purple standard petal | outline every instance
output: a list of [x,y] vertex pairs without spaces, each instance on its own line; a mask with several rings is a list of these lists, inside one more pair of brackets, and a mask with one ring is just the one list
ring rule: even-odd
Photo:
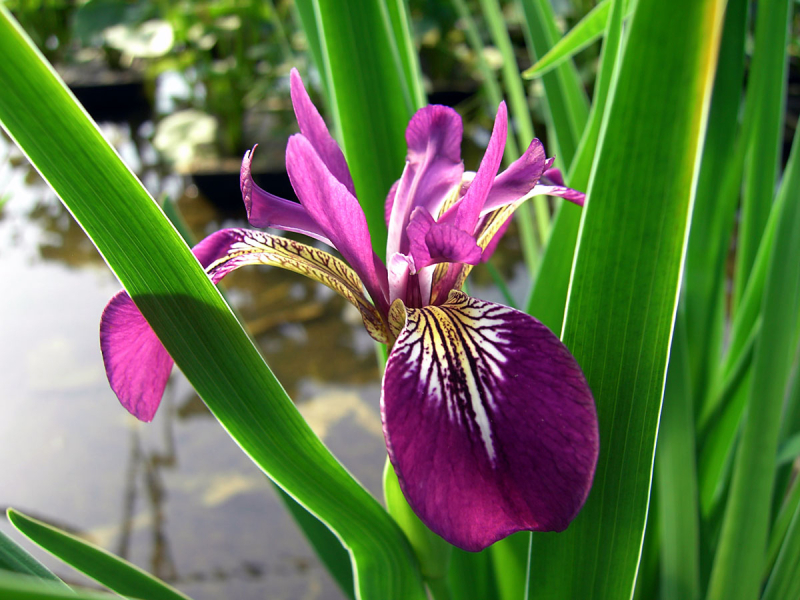
[[100,333],[101,348],[108,381],[123,406],[140,421],[150,422],[153,418],[163,395],[174,362],[127,293],[123,291],[115,295],[106,307],[101,318]]
[[372,250],[371,240],[365,216],[355,196],[339,181],[331,173],[315,150],[310,141],[300,134],[294,134],[289,140],[286,156],[287,170],[293,187],[304,207],[348,263],[357,272],[377,307],[385,314],[388,310],[386,295],[388,291],[388,280],[385,266]]
[[355,197],[355,190],[351,175],[345,158],[339,146],[330,133],[323,119],[310,99],[297,69],[292,68],[290,79],[291,97],[296,118],[301,132],[309,141],[328,169],[338,181],[344,185],[351,194]]
[[547,165],[553,162],[546,159],[544,148],[538,139],[534,139],[521,157],[515,161],[504,171],[495,178],[481,212],[484,214],[502,206],[516,201],[529,193],[540,179]]
[[249,221],[254,227],[263,228],[271,227],[285,231],[297,232],[319,240],[327,244],[332,245],[319,227],[300,204],[281,198],[263,190],[254,182],[251,172],[251,164],[256,146],[251,150],[245,153],[240,170],[240,186]]
[[471,234],[475,232],[475,229],[498,170],[501,163],[507,137],[507,111],[505,103],[501,102],[499,106],[490,140],[478,170],[463,198],[451,208],[438,221],[442,223],[447,223]]
[[413,213],[407,229],[410,247],[410,252],[417,270],[440,262],[477,264],[481,259],[482,250],[477,244],[473,236],[466,232],[451,225],[437,223],[424,207],[418,207]]
[[[556,336],[534,318],[506,307],[474,299],[453,291],[445,305],[406,310],[406,320],[387,362],[382,389],[382,416],[389,455],[409,505],[427,526],[449,542],[465,550],[477,551],[519,530],[558,531],[565,529],[581,508],[589,492],[598,456],[598,431],[594,401],[578,364]],[[405,308],[396,302],[390,313],[390,322],[397,328],[397,313]]]
[[463,169],[460,152],[463,128],[460,116],[451,108],[438,105],[429,105],[416,112],[405,131],[408,150],[406,166],[396,188],[388,223],[387,255],[408,251],[404,233],[411,213],[417,207],[424,207],[432,214],[437,214],[446,197],[461,180]]

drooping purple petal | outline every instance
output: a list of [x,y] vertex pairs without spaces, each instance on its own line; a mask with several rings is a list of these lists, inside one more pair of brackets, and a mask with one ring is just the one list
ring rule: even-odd
[[373,300],[382,312],[388,312],[387,294],[388,290],[388,280],[385,267],[372,250],[371,239],[365,216],[354,195],[332,175],[309,141],[301,133],[291,136],[287,147],[286,164],[291,183],[303,206],[349,264],[359,275]]
[[424,207],[418,207],[414,212],[407,228],[410,250],[416,269],[419,270],[430,265],[443,262],[477,264],[481,258],[482,250],[477,244],[473,236],[453,225],[436,223]]
[[[387,326],[381,313],[367,300],[362,291],[362,283],[355,272],[339,259],[325,252],[295,241],[254,230],[232,228],[218,231],[199,242],[192,251],[215,285],[231,272],[243,266],[257,264],[276,266],[302,274],[331,288],[349,301],[359,310],[366,329],[374,339],[385,344],[388,340]],[[140,420],[151,421],[159,405],[173,364],[171,358],[127,293],[123,291],[114,296],[103,312],[100,328],[101,348],[109,383],[123,406]]]
[[326,252],[286,238],[248,229],[228,229],[214,234],[215,237],[224,234],[225,241],[217,244],[220,248],[227,248],[225,254],[218,257],[206,271],[215,283],[234,270],[249,265],[267,265],[280,267],[306,276],[327,286],[338,293],[355,306],[359,311],[366,329],[373,338],[382,343],[387,343],[386,326],[383,316],[369,301],[363,293],[363,284],[356,272],[341,260]]
[[439,223],[447,223],[471,234],[473,234],[498,170],[501,163],[507,137],[507,111],[505,103],[501,102],[499,106],[490,140],[478,170],[463,198],[451,208],[439,219]]
[[568,187],[556,185],[536,185],[532,191],[533,195],[545,195],[561,197],[580,206],[584,206],[586,194]]
[[460,182],[463,171],[460,152],[463,129],[460,116],[451,108],[438,105],[429,105],[419,110],[412,118],[406,130],[408,150],[406,166],[396,188],[388,223],[389,232],[387,247],[387,256],[397,252],[408,252],[408,247],[404,236],[405,228],[412,212],[417,207],[424,207],[432,214],[438,214],[439,208],[448,194]]
[[355,195],[355,190],[351,175],[345,158],[338,144],[331,135],[324,121],[309,97],[297,69],[292,69],[290,79],[291,97],[296,118],[301,132],[309,141],[314,149],[333,176],[346,187],[350,194]]
[[526,150],[524,154],[494,179],[487,198],[481,212],[485,214],[504,205],[518,200],[530,192],[534,187],[541,177],[548,162],[546,158],[544,149],[539,139],[534,139]]
[[245,153],[240,170],[240,186],[249,221],[254,227],[263,228],[272,227],[280,230],[297,232],[319,240],[332,246],[319,227],[300,204],[276,196],[262,189],[254,182],[251,172],[251,164],[256,146],[251,150]]
[[115,295],[105,308],[101,319],[100,334],[101,348],[108,381],[123,406],[140,421],[151,422],[162,398],[173,364],[172,359],[127,293],[123,291]]
[[598,453],[598,430],[593,398],[577,363],[557,337],[532,317],[506,307],[473,299],[454,291],[444,305],[407,310],[405,322],[387,362],[382,389],[382,416],[389,455],[409,505],[427,526],[449,542],[465,550],[477,551],[519,530],[558,531],[565,529],[581,508],[590,490]]
[[[159,405],[173,365],[173,361],[128,294],[122,290],[113,297],[104,310],[101,318],[100,331],[101,349],[108,381],[123,406],[138,419],[148,422],[152,420]],[[200,242],[191,250],[203,267],[207,268],[217,260],[228,253],[235,239],[230,230],[220,230]],[[211,279],[216,283],[225,275],[221,274]]]
[[540,181],[541,184],[546,185],[550,185],[565,186],[563,176],[559,168],[548,168],[544,172]]

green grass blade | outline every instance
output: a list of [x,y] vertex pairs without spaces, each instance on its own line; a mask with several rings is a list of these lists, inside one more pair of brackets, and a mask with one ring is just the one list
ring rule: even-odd
[[[554,221],[551,243],[547,246],[527,303],[526,311],[535,316],[552,330],[558,332],[562,327],[571,267],[573,261],[582,209],[570,202],[562,202]],[[609,25],[604,44],[591,112],[570,171],[567,176],[567,182],[577,189],[585,190],[589,180],[591,167],[598,142],[602,120],[607,104],[614,65],[621,52],[622,36],[622,0],[612,0],[615,4],[612,9]]]
[[800,506],[800,479],[795,478],[789,491],[781,505],[771,530],[765,563],[765,572],[763,577],[766,581],[773,569],[779,553],[782,547],[788,531],[796,512]]
[[[517,130],[518,147],[522,151],[527,148],[534,136],[534,129],[527,99],[508,31],[498,0],[481,0],[481,7],[495,45],[499,50],[503,58],[502,73],[510,107],[510,116]],[[524,257],[530,272],[534,272],[538,265],[539,252],[534,250],[535,244],[534,230],[529,204],[525,203],[515,218],[520,228]],[[533,198],[533,212],[535,216],[535,230],[542,245],[546,243],[550,228],[550,216],[546,197],[541,196]]]
[[791,522],[773,570],[770,576],[761,600],[783,600],[800,597],[800,503],[795,508]]
[[494,567],[495,578],[497,586],[497,594],[493,597],[499,600],[519,600],[524,597],[525,588],[528,569],[528,554],[530,534],[520,532],[502,540],[490,547],[489,551]]
[[1,531],[0,532],[0,571],[6,571],[19,574],[32,576],[57,583],[62,583],[60,579],[47,568]]
[[56,584],[52,582],[21,575],[0,572],[0,600],[119,600],[119,596],[85,590],[74,590],[62,585]]
[[385,8],[381,3],[368,0],[337,2],[330,0],[315,0],[319,30],[331,98],[331,113],[341,135],[342,148],[348,161],[359,200],[367,219],[374,249],[384,259],[387,237],[384,212],[385,198],[392,184],[401,176],[406,156],[405,129],[415,107],[411,92],[405,80],[403,67],[387,21]]
[[661,520],[661,600],[696,600],[700,598],[699,517],[694,427],[694,413],[691,394],[686,325],[684,311],[678,310],[670,353],[669,366],[659,429],[655,471],[657,478],[656,482],[659,498],[659,516]]
[[[544,88],[545,115],[547,119],[549,139],[548,154],[556,157],[556,165],[566,172],[571,164],[579,141],[588,118],[589,104],[579,76],[575,67],[571,60],[567,60],[554,70],[541,78]],[[533,61],[547,53],[561,36],[550,0],[519,0],[525,20],[524,26],[529,52]]]
[[[484,56],[484,47],[476,24],[464,0],[452,0],[453,5],[463,25],[466,38],[475,56],[476,66],[482,77],[482,87],[492,110],[496,110],[503,98],[503,93],[494,72],[490,67]],[[504,163],[508,165],[521,155],[514,135],[513,128],[508,128],[507,141],[504,156]]]
[[[495,111],[503,99],[503,93],[494,72],[489,66],[484,56],[484,47],[476,24],[464,0],[452,0],[453,5],[464,25],[467,40],[476,57],[477,65],[483,79],[483,88],[489,102],[491,111]],[[520,212],[515,217],[520,229],[520,236],[524,259],[529,270],[533,270],[539,263],[540,254],[529,207],[523,205]],[[503,160],[507,167],[521,155],[512,127],[509,127]]]
[[345,595],[351,599],[355,599],[355,593],[352,569],[348,552],[341,542],[330,529],[278,486],[273,486],[277,493],[319,558]]
[[380,505],[345,470],[311,431],[196,260],[152,199],[103,138],[99,131],[5,10],[0,8],[0,86],[0,121],[92,239],[197,392],[230,435],[266,474],[336,532],[352,554],[362,597],[424,598],[419,570],[402,533]]
[[450,585],[452,600],[459,600],[495,599],[499,596],[495,582],[495,575],[489,549],[478,553],[466,552],[454,547],[451,557],[451,565],[448,577]]
[[706,136],[686,258],[684,299],[686,310],[689,356],[691,372],[691,390],[695,398],[694,403],[697,410],[707,408],[705,398],[708,386],[713,385],[713,372],[719,365],[721,336],[720,315],[724,310],[724,269],[741,183],[743,147],[737,137],[744,73],[744,61],[748,4],[747,0],[728,0]]
[[327,66],[325,61],[321,44],[316,10],[315,9],[316,0],[295,0],[294,5],[296,8],[306,39],[313,63],[320,72],[323,87],[325,91],[325,101],[327,107],[330,100],[330,91],[328,90],[329,78],[327,75]]
[[70,534],[9,508],[7,515],[9,520],[14,527],[34,543],[77,570],[111,590],[123,596],[153,600],[188,600],[187,596],[136,566]]
[[709,430],[701,437],[698,461],[698,473],[700,493],[700,507],[703,518],[710,518],[716,513],[724,492],[729,484],[730,470],[733,454],[735,450],[747,401],[752,374],[750,370],[746,369],[740,382],[726,393],[720,410],[709,422]]
[[[800,307],[800,262],[786,258],[800,256],[800,236],[795,235],[800,228],[800,197],[791,194],[784,205],[777,227],[775,242],[764,291],[761,332],[756,345],[752,369],[752,380],[749,392],[747,417],[744,422],[735,460],[732,480],[719,541],[711,574],[708,593],[709,600],[744,600],[756,597],[761,585],[761,576],[766,549],[776,469],[776,459],[784,397],[797,344],[796,336]],[[789,161],[792,174],[800,164],[800,135],[796,135]]]
[[747,148],[741,216],[737,241],[737,263],[734,281],[734,301],[738,300],[746,285],[769,214],[780,164],[787,80],[787,51],[793,2],[789,0],[774,0],[770,2],[761,2],[757,4],[755,43],[751,64],[744,118]]
[[386,9],[393,34],[392,39],[396,45],[400,60],[402,64],[406,83],[411,95],[411,102],[414,110],[421,108],[427,104],[427,98],[422,85],[418,54],[413,38],[408,10],[407,0],[384,0]]
[[[770,215],[761,240],[755,262],[732,323],[729,347],[721,368],[722,374],[727,377],[735,367],[746,347],[761,313],[761,309],[768,269],[770,264],[775,242],[775,236],[783,206],[790,194],[800,193],[800,172],[796,172],[791,163],[785,172],[780,191],[771,208]],[[713,404],[708,406],[707,411],[716,408]]]
[[606,31],[611,5],[611,0],[602,0],[588,13],[543,56],[533,65],[522,73],[523,77],[529,79],[540,77],[555,68],[599,39]]
[[[592,600],[630,598],[634,589],[648,507],[655,440],[687,231],[721,30],[724,2],[688,0],[666,3],[656,0],[639,0],[631,21],[625,49],[604,123],[582,220],[578,251],[573,270],[563,340],[582,366],[598,407],[601,451],[593,488],[581,513],[564,533],[533,535],[531,598],[554,600]],[[683,15],[682,36],[674,36],[673,14]]]

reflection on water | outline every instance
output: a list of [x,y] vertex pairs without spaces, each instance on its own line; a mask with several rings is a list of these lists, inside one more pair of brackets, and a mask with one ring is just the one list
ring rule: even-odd
[[[96,332],[102,307],[119,286],[81,229],[5,139],[0,142],[0,197],[8,197],[0,212],[0,278],[5,284],[0,300],[0,387],[3,391],[4,418],[0,422],[0,454],[13,459],[0,462],[0,506],[14,507],[79,534],[171,582],[195,598],[342,598],[340,593],[286,513],[271,486],[218,425],[181,374],[176,371],[155,421],[147,426],[136,422],[120,407],[105,381]],[[276,269],[250,268],[226,278],[227,295],[260,345],[266,359],[306,417],[340,459],[372,492],[379,494],[384,451],[378,408],[379,376],[372,343],[351,306],[326,289],[299,276]],[[242,217],[221,214],[181,179],[159,176],[148,142],[129,126],[104,127],[104,131],[156,197],[166,193],[176,199],[196,237],[224,225],[245,225]],[[83,581],[79,575],[39,552],[33,552],[69,581]],[[19,541],[4,520],[1,528]],[[238,195],[235,177],[231,194]]]

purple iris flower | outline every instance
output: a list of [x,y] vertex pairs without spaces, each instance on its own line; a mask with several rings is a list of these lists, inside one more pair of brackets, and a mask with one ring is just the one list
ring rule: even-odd
[[[535,318],[513,309],[467,296],[460,289],[472,266],[489,257],[515,208],[531,195],[551,194],[582,204],[584,195],[566,187],[536,139],[520,159],[498,175],[507,133],[507,108],[501,103],[487,150],[476,173],[465,173],[460,154],[462,123],[456,112],[445,106],[428,106],[416,112],[407,129],[408,157],[402,174],[389,193],[385,207],[388,230],[387,265],[373,252],[369,231],[343,154],[308,96],[297,71],[291,73],[291,94],[300,132],[289,139],[286,155],[287,169],[300,204],[272,195],[256,185],[251,176],[252,150],[245,155],[241,170],[241,189],[251,225],[302,233],[337,249],[345,261],[311,246],[255,230],[223,229],[202,240],[192,251],[215,283],[243,265],[268,264],[302,273],[334,289],[358,308],[369,335],[391,348],[383,379],[381,409],[387,451],[409,505],[429,528],[459,548],[475,552],[518,530],[555,531],[564,530],[582,507],[591,486],[598,454],[598,430],[594,401],[578,364],[559,339]],[[109,382],[125,408],[142,421],[151,421],[160,402],[173,362],[126,292],[112,298],[101,319],[101,344]]]

